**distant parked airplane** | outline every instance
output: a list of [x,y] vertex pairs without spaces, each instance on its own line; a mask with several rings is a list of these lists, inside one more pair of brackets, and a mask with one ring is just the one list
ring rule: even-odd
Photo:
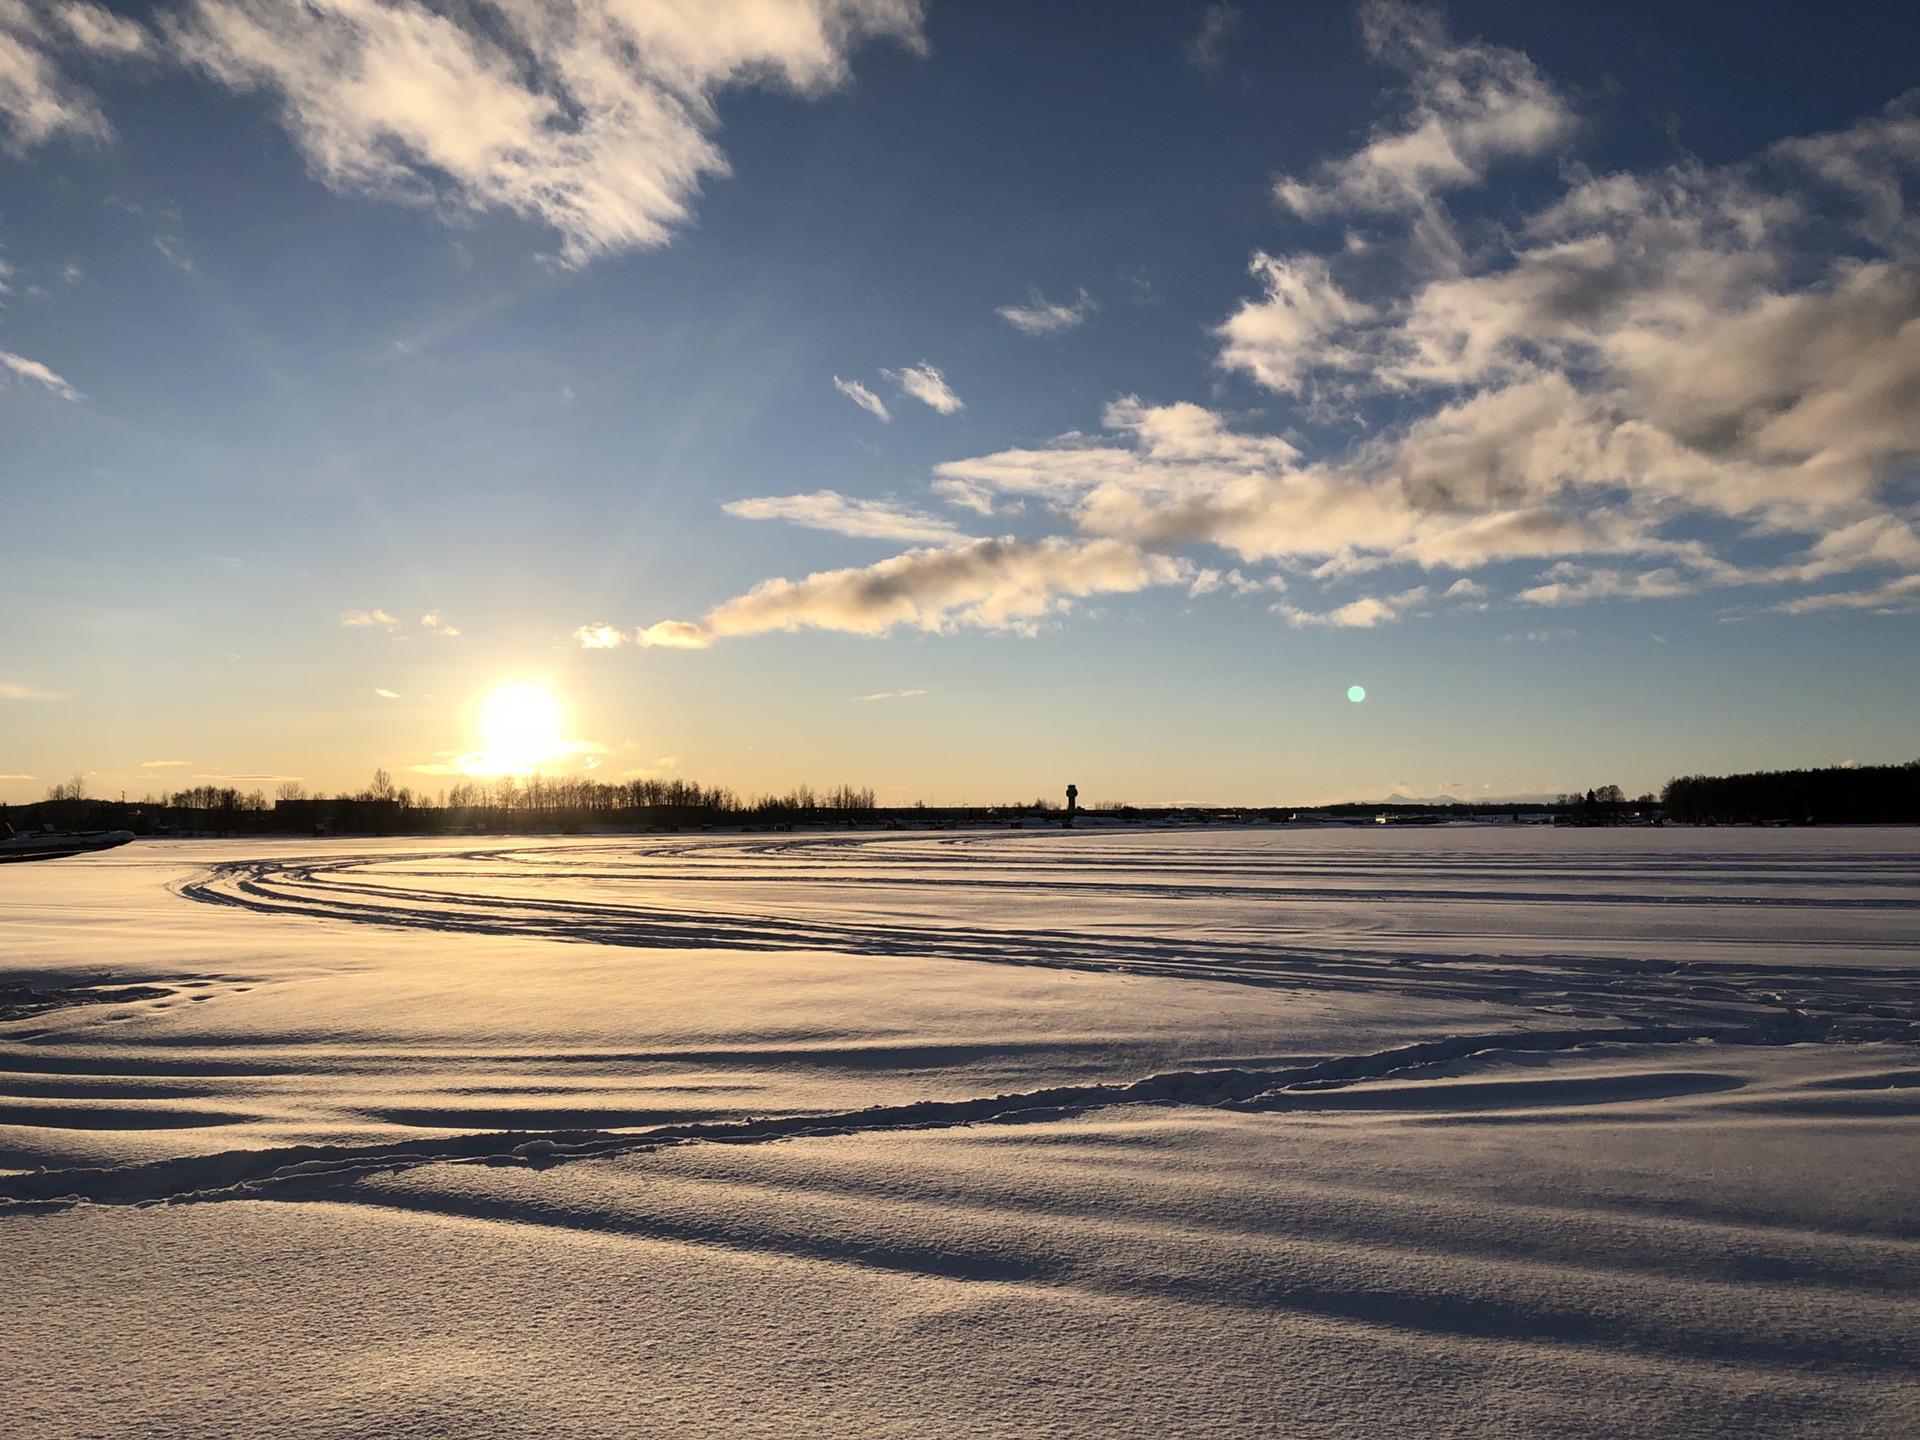
[[39,832],[20,834],[1,821],[0,830],[6,832],[0,838],[0,863],[51,859],[116,847],[128,843],[136,837],[125,830],[71,834],[55,833],[49,823]]

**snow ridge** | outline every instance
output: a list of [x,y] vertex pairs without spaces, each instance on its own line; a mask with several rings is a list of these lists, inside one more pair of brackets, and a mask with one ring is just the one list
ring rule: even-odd
[[[1127,1105],[1180,1105],[1248,1111],[1316,1110],[1341,1108],[1503,1110],[1614,1103],[1739,1088],[1738,1077],[1681,1071],[1514,1081],[1490,1080],[1361,1092],[1351,1087],[1415,1077],[1422,1070],[1459,1061],[1617,1046],[1670,1046],[1700,1043],[1774,1045],[1830,1039],[1833,1023],[1798,1014],[1744,1027],[1643,1026],[1506,1032],[1457,1036],[1280,1069],[1224,1068],[1154,1074],[1129,1083],[1068,1086],[953,1101],[924,1101],[845,1112],[674,1124],[627,1132],[572,1130],[481,1133],[361,1147],[300,1146],[186,1157],[117,1167],[56,1169],[0,1177],[0,1214],[66,1209],[81,1204],[130,1205],[197,1203],[235,1199],[311,1199],[365,1176],[445,1163],[547,1167],[577,1160],[643,1152],[689,1143],[753,1144],[790,1138],[894,1130],[928,1130],[985,1123],[1027,1123]],[[1895,1039],[1918,1040],[1920,1031],[1910,1027]]]

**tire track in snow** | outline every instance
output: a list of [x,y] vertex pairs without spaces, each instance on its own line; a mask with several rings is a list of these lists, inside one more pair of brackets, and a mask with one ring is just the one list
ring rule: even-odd
[[[1584,1018],[1647,1023],[1739,1024],[1795,1012],[1851,1021],[1850,1039],[1900,1038],[1920,1022],[1920,967],[1726,963],[1567,955],[1549,957],[1360,952],[1269,939],[1256,941],[1100,931],[826,919],[817,915],[724,913],[635,901],[476,893],[474,870],[408,870],[389,878],[369,869],[406,862],[406,857],[357,855],[316,859],[249,860],[226,863],[177,888],[186,899],[263,913],[414,929],[549,939],[647,949],[803,950],[963,961],[1276,987],[1381,993],[1517,1005]],[[1813,903],[1857,909],[1920,906],[1920,901],[1741,897],[1738,906]],[[436,858],[456,862],[523,860],[526,851],[485,850]],[[1472,897],[1474,903],[1543,903],[1529,891]],[[1912,954],[1906,942],[1852,942],[1854,948]],[[1448,902],[1454,891],[1395,891],[1426,903]],[[1658,900],[1700,908],[1725,899],[1681,895]],[[753,877],[804,888],[809,876]],[[1384,891],[1337,891],[1378,903]],[[616,870],[604,877],[633,883],[644,876]],[[816,848],[849,848],[859,842],[833,838]],[[703,853],[740,854],[739,847],[707,845]],[[1593,896],[1561,894],[1560,902],[1587,903]],[[559,858],[578,853],[561,849],[531,852]],[[420,881],[437,879],[447,888],[422,888]],[[1079,888],[1110,894],[1090,880]]]

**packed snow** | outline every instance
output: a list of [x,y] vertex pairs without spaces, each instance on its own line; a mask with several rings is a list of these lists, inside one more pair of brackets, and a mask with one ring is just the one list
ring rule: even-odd
[[8,1279],[6,1433],[27,1436],[1576,1436],[1631,1434],[1915,1436],[1920,1424],[1920,830],[1585,830],[1459,826],[1426,829],[1233,827],[349,841],[159,841],[0,873],[0,1263]]

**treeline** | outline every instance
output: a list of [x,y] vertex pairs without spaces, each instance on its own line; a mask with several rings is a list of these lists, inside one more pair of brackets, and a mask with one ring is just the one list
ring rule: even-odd
[[388,772],[380,769],[364,790],[312,796],[295,782],[283,783],[272,801],[262,792],[208,784],[129,802],[88,797],[81,776],[50,788],[44,801],[22,806],[0,805],[0,818],[24,830],[50,824],[59,830],[126,829],[138,834],[430,834],[480,830],[576,832],[588,828],[676,828],[714,825],[870,823],[877,813],[874,790],[845,784],[822,792],[803,784],[786,793],[745,798],[732,789],[679,779],[644,778],[612,783],[583,778],[515,777],[463,782],[435,795],[396,786]]
[[454,786],[443,795],[442,807],[457,813],[491,813],[540,816],[573,815],[588,817],[639,811],[663,811],[714,816],[786,816],[824,814],[838,818],[859,818],[876,810],[874,790],[845,785],[820,793],[804,783],[786,794],[743,799],[731,789],[680,779],[642,778],[612,783],[583,778],[551,778],[535,775],[522,779],[474,780]]
[[1670,819],[1689,824],[1875,824],[1920,822],[1920,759],[1903,765],[1838,767],[1718,776],[1697,775],[1677,778],[1667,783],[1661,800]]
[[[678,779],[641,778],[616,782],[538,776],[464,781],[441,793],[415,793],[380,770],[363,790],[312,796],[296,783],[284,783],[271,801],[262,793],[209,783],[135,801],[89,798],[81,776],[51,787],[40,803],[0,806],[0,819],[23,831],[49,825],[60,831],[122,829],[145,835],[522,833],[844,824],[908,827],[1066,822],[1058,803],[1043,797],[999,806],[877,807],[874,790],[845,785],[821,792],[803,784],[784,794],[745,798],[729,787]],[[1540,804],[1387,801],[1305,807],[1139,807],[1110,801],[1080,812],[1092,823],[1201,823],[1218,824],[1342,822],[1439,823],[1444,821],[1550,819],[1561,824],[1808,824],[1920,823],[1920,760],[1902,764],[1675,778],[1661,794],[1631,799],[1609,784]]]

